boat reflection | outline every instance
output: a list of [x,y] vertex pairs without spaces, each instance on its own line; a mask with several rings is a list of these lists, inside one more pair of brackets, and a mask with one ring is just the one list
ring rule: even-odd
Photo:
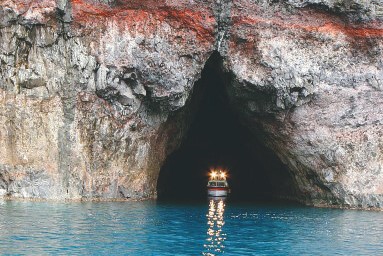
[[222,230],[225,223],[224,219],[225,203],[225,198],[219,197],[209,197],[209,208],[207,216],[207,227],[208,225],[207,236],[204,246],[204,252],[201,254],[210,256],[223,254],[225,247],[224,243],[226,239],[226,233]]

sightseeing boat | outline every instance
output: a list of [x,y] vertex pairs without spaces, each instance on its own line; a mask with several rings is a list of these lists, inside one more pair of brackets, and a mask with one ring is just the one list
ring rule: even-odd
[[210,177],[207,186],[208,196],[215,197],[226,197],[230,191],[228,183],[226,179],[227,175],[226,172],[222,171],[218,170],[220,171],[212,171],[209,175]]

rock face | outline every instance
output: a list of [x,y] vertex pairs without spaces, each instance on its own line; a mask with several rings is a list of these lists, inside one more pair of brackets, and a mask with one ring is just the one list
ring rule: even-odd
[[159,171],[166,158],[179,145],[187,130],[193,106],[191,99],[194,84],[199,78],[204,65],[213,52],[218,52],[223,58],[223,71],[230,79],[226,87],[232,105],[240,114],[243,121],[265,145],[272,149],[288,167],[296,193],[285,196],[314,206],[383,207],[383,3],[379,0],[362,1],[330,0],[285,1],[211,0],[108,1],[84,0],[2,0],[0,6],[0,195],[10,197],[60,199],[92,199],[155,198]]

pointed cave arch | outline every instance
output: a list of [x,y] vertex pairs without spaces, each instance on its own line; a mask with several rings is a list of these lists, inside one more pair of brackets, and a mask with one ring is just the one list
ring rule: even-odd
[[268,201],[293,194],[290,175],[286,167],[270,149],[266,148],[248,128],[242,122],[238,112],[231,106],[227,91],[230,85],[232,75],[223,71],[223,58],[216,52],[211,55],[203,70],[201,77],[195,84],[190,106],[192,112],[189,129],[180,146],[177,150],[168,156],[160,171],[157,183],[157,195],[159,200],[196,200],[206,198],[207,173],[211,167],[220,167],[229,170],[229,181],[232,192],[229,198],[240,200]]

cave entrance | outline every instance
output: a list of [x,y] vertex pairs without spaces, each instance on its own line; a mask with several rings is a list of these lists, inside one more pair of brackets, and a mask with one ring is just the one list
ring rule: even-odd
[[195,85],[191,106],[195,108],[191,125],[187,134],[179,149],[170,155],[161,169],[157,185],[158,200],[194,200],[206,198],[206,187],[209,169],[213,167],[227,169],[229,174],[228,180],[231,190],[230,199],[241,200],[270,201],[279,193],[278,189],[283,187],[288,174],[285,167],[271,151],[262,145],[250,131],[241,122],[237,112],[233,110],[229,103],[229,99],[226,90],[230,76],[222,71],[222,58],[216,52],[209,59],[204,68],[200,79]]

